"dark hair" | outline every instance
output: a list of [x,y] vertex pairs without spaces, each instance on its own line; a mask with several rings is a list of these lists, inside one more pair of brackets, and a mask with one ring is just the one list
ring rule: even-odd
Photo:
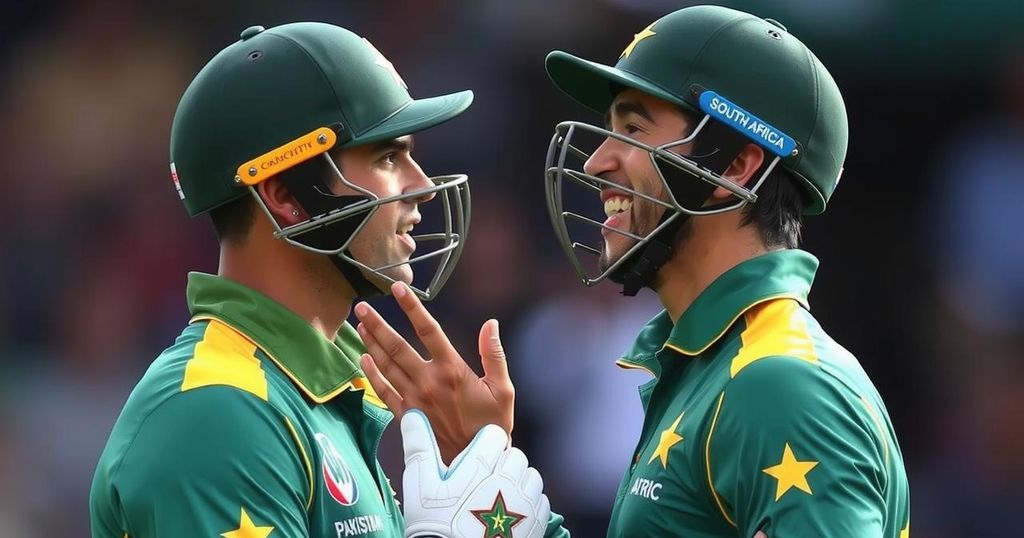
[[[802,223],[802,214],[806,199],[797,178],[790,172],[780,166],[776,166],[756,191],[757,201],[742,208],[742,226],[754,224],[760,233],[762,240],[766,248],[796,248],[800,242]],[[677,105],[678,109],[695,128],[701,118],[691,111]],[[771,162],[771,155],[766,152],[766,160],[752,176],[752,180],[757,180]],[[700,155],[703,150],[702,142],[699,136],[695,143],[694,152]]]
[[255,216],[255,202],[250,195],[246,195],[238,199],[214,208],[209,214],[213,224],[217,238],[220,243],[242,244],[252,226]]
[[[793,174],[782,168],[777,166],[768,176],[757,191],[757,201],[742,208],[742,225],[754,224],[760,232],[763,243],[768,248],[797,248],[800,242],[802,223],[802,214],[805,203],[805,195]],[[756,173],[762,173],[763,167]]]

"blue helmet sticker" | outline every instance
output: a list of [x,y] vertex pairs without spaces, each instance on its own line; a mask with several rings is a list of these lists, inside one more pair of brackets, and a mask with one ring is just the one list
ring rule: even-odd
[[701,93],[699,100],[700,107],[703,112],[733,128],[756,143],[780,157],[788,157],[792,155],[797,146],[795,140],[781,131],[723,97],[712,91],[706,90]]

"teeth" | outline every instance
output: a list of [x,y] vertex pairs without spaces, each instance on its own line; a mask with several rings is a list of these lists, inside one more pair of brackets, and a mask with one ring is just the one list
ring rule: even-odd
[[632,197],[630,198],[619,196],[613,196],[604,202],[604,209],[606,216],[610,217],[615,214],[624,212],[630,210],[633,203]]

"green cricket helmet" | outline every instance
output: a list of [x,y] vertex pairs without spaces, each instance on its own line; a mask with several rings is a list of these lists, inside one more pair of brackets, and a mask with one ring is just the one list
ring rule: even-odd
[[[242,31],[240,40],[224,49],[206,64],[186,90],[178,106],[170,135],[171,173],[178,194],[191,216],[199,215],[245,196],[253,196],[275,227],[275,236],[299,247],[330,256],[361,296],[384,292],[364,277],[373,273],[392,283],[385,270],[431,258],[440,263],[429,285],[415,291],[426,300],[436,295],[454,268],[465,241],[469,217],[469,193],[466,175],[433,176],[430,188],[383,199],[346,179],[327,151],[378,142],[418,132],[451,119],[466,110],[474,99],[471,90],[425,99],[411,99],[406,84],[391,64],[368,40],[342,28],[324,23],[299,22],[266,29],[258,25]],[[435,250],[384,267],[370,267],[354,258],[348,250],[350,242],[381,204],[421,198],[434,193],[443,205],[444,223],[442,232],[412,236],[417,240],[441,245]],[[282,229],[257,193],[256,184],[278,175],[311,218]],[[329,171],[359,195],[341,196],[332,194],[323,175],[297,173],[313,166]]]
[[[670,257],[674,233],[689,216],[726,212],[757,201],[757,190],[777,165],[796,178],[805,194],[805,214],[821,214],[838,183],[847,149],[848,127],[844,102],[834,79],[812,52],[777,22],[719,6],[693,6],[670,13],[636,33],[614,67],[588,61],[560,51],[549,53],[545,67],[555,85],[580,103],[600,113],[606,113],[619,91],[632,88],[674,104],[700,118],[694,129],[683,138],[655,147],[586,123],[564,122],[558,125],[547,154],[546,181],[550,216],[563,247],[584,283],[590,286],[608,277],[617,282],[629,281],[624,292],[630,296],[650,281],[656,271]],[[572,143],[583,132],[616,139],[648,151],[670,200],[653,200],[635,191],[569,167],[567,161],[589,159],[589,154]],[[666,210],[656,230],[643,236],[612,229],[594,219],[562,208],[565,179],[597,190],[614,187],[662,206]],[[570,239],[566,220],[588,223],[629,237],[637,243],[612,265],[590,277],[576,253],[577,249],[594,254],[601,251]],[[743,147],[752,142],[765,150],[766,161],[759,176],[744,188],[721,176]],[[705,203],[715,187],[724,187],[736,196],[733,201],[708,207]],[[694,141],[701,155],[681,155],[672,149]]]

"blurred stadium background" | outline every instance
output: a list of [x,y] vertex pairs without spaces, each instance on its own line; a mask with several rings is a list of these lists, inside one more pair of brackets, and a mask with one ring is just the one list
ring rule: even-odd
[[[428,173],[468,172],[475,203],[471,239],[454,277],[432,310],[468,355],[475,355],[475,333],[486,317],[498,317],[518,391],[516,439],[543,473],[554,509],[564,513],[575,536],[602,536],[615,490],[640,428],[640,408],[635,389],[645,375],[617,370],[612,363],[658,306],[652,293],[622,301],[611,286],[587,291],[576,283],[549,230],[541,183],[544,154],[554,123],[564,119],[600,120],[559,93],[545,78],[543,56],[556,48],[612,63],[634,32],[662,14],[691,3],[660,0],[313,1],[89,0],[60,2],[5,0],[0,28],[0,194],[4,212],[0,248],[0,537],[88,536],[87,492],[97,458],[121,405],[150,360],[176,336],[187,317],[183,293],[187,270],[216,271],[217,247],[206,219],[190,221],[175,197],[167,166],[169,126],[178,98],[200,66],[247,27],[314,19],[344,26],[370,38],[401,72],[416,97],[472,87],[477,101],[464,117],[417,137],[417,158]],[[811,304],[826,329],[859,357],[887,401],[910,472],[914,537],[951,538],[1019,535],[1024,494],[1024,225],[1024,3],[1019,0],[735,0],[720,3],[779,20],[813,49],[834,74],[847,100],[852,142],[842,183],[826,215],[806,220],[805,246],[822,260]],[[381,451],[398,485],[400,444],[392,427]]]

